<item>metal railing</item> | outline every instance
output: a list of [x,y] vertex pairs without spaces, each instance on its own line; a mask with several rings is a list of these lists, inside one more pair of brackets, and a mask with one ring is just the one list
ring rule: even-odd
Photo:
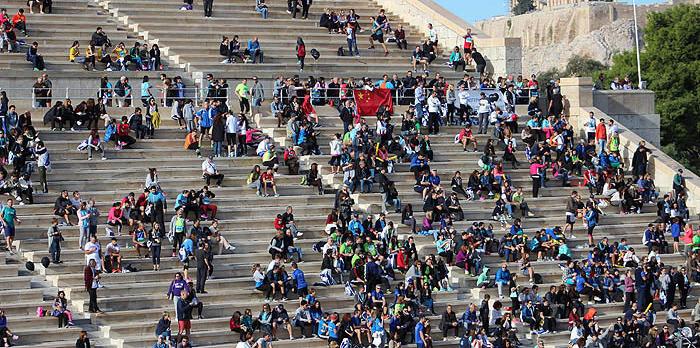
[[[122,97],[117,95],[114,88],[82,88],[68,87],[59,89],[55,88],[50,89],[51,96],[45,97],[36,95],[42,89],[13,87],[7,88],[0,88],[0,91],[27,91],[26,96],[23,92],[18,96],[13,96],[10,100],[31,100],[33,107],[51,107],[40,102],[49,102],[61,99],[71,99],[74,107],[81,102],[90,98],[94,98],[96,103],[111,101],[129,100],[129,105],[133,107],[135,103],[142,99],[140,88],[131,87],[130,96]],[[192,99],[196,106],[209,98],[209,87],[195,84],[195,86],[181,89],[183,96],[167,97],[167,89],[160,87],[151,87],[152,93],[147,98],[154,98],[160,107],[170,107],[172,99]],[[352,91],[364,87],[332,88],[321,88],[320,99],[326,101],[332,99],[346,100],[355,98]],[[392,88],[393,97],[395,101],[406,98],[414,98],[414,88]],[[270,87],[263,87],[263,91],[266,100],[271,100],[273,96],[279,96],[280,88]],[[518,90],[520,98],[531,98],[537,90],[524,88]],[[234,91],[233,87],[224,88],[226,104],[230,106],[232,98],[229,92]],[[487,89],[471,88],[467,90],[472,92],[477,91],[488,94],[499,89]],[[310,91],[312,99],[316,99],[316,88],[312,87]],[[426,88],[425,96],[426,100],[430,93],[430,89]],[[234,101],[238,101],[238,97],[234,92]],[[460,95],[459,90],[455,90],[456,96]],[[329,92],[338,91],[337,95]],[[297,95],[292,91],[291,96]]]

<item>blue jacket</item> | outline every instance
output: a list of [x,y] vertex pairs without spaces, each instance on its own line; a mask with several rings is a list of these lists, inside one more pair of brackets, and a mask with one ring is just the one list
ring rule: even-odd
[[260,45],[259,41],[248,40],[248,42],[247,47],[250,53],[253,54],[258,50],[260,49]]
[[304,274],[300,269],[295,269],[292,274],[292,278],[296,281],[296,285],[297,289],[302,289],[307,287],[307,285]]
[[504,270],[501,268],[499,268],[495,275],[495,282],[497,283],[506,284],[510,282],[511,278],[511,274],[509,270]]

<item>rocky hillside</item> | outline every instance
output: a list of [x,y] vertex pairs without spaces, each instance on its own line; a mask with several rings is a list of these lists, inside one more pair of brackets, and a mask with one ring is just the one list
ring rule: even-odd
[[523,47],[523,71],[527,74],[543,72],[552,68],[563,70],[570,57],[574,55],[586,56],[609,65],[614,54],[634,49],[634,22],[630,20],[617,20],[587,34],[577,36],[569,42],[562,42],[554,44],[530,47]]

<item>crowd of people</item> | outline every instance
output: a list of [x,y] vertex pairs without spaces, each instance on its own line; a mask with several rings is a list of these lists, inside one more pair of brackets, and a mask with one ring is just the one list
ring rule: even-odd
[[[469,31],[464,37],[464,46],[451,51],[449,65],[460,72],[473,63],[481,75],[452,82],[427,70],[439,52],[437,31],[429,24],[427,40],[414,48],[412,69],[402,78],[386,75],[380,80],[346,78],[278,77],[274,83],[269,114],[285,127],[291,145],[277,150],[273,140],[251,124],[254,115],[261,114],[266,94],[256,76],[230,88],[226,81],[208,74],[204,103],[186,98],[183,80],[162,75],[162,94],[144,77],[136,98],[126,76],[113,85],[103,77],[97,99],[88,99],[73,107],[71,99],[52,102],[50,79],[42,75],[33,88],[39,106],[52,106],[42,120],[54,130],[92,130],[77,148],[106,157],[104,144],[113,140],[118,151],[155,136],[160,123],[159,107],[168,107],[182,129],[187,129],[183,147],[201,157],[204,139],[209,141],[213,152],[201,164],[203,188],[183,190],[175,199],[166,199],[156,168],[150,168],[138,197],[134,191],[113,202],[109,210],[101,213],[92,199],[83,200],[79,192],[62,191],[53,206],[53,220],[47,232],[51,263],[61,264],[62,227],[76,223],[79,227],[78,247],[85,255],[84,281],[91,313],[102,313],[96,297],[104,274],[126,272],[118,237],[129,235],[138,257],[151,258],[153,271],[160,271],[161,250],[167,239],[182,269],[175,274],[165,293],[173,307],[157,321],[155,347],[191,347],[191,319],[203,319],[204,304],[197,294],[206,294],[206,281],[213,275],[215,256],[235,249],[219,227],[212,183],[218,188],[225,182],[214,158],[256,155],[261,162],[253,168],[245,184],[259,195],[279,197],[276,181],[282,164],[290,175],[303,175],[302,184],[316,187],[319,194],[335,194],[325,222],[324,237],[304,251],[298,241],[305,233],[291,205],[270,221],[275,234],[267,247],[270,263],[252,265],[252,286],[265,297],[257,316],[251,308],[232,313],[228,326],[239,338],[238,348],[269,347],[274,340],[316,337],[329,341],[329,347],[345,347],[351,344],[398,347],[413,342],[420,348],[433,346],[433,337],[460,337],[460,347],[510,347],[519,345],[523,327],[541,338],[566,330],[570,347],[675,346],[674,330],[687,325],[679,312],[687,308],[691,283],[700,281],[700,232],[691,225],[682,169],[672,179],[672,192],[660,193],[648,169],[650,151],[644,142],[638,144],[629,167],[623,162],[619,126],[591,113],[581,140],[568,119],[565,99],[556,80],[545,87],[547,104],[540,103],[537,77],[508,76],[495,81],[483,73],[486,65]],[[32,203],[31,172],[40,171],[42,190],[47,193],[46,170],[50,166],[49,153],[33,127],[30,113],[19,114],[0,91],[0,161],[13,167],[12,173],[0,170],[0,192],[12,195],[0,209],[7,249],[12,253],[15,224],[21,224],[13,203]],[[122,42],[114,46],[99,27],[83,57],[76,40],[70,49],[69,59],[94,69],[96,60],[122,72],[134,63],[137,70],[161,70],[159,47],[136,43],[128,50]],[[324,187],[318,162],[300,170],[299,156],[322,154],[321,122],[313,106],[335,107],[344,128],[330,137],[330,174],[343,176],[338,190]],[[443,181],[430,138],[444,133],[449,128],[457,150],[479,152],[478,168],[465,176],[455,170]],[[387,109],[379,109],[374,125],[357,113],[353,90],[394,89],[395,104],[409,104],[397,123]],[[644,213],[652,204],[656,207],[655,220],[643,231],[620,232],[620,239],[596,234],[612,205],[623,215]],[[540,192],[556,182],[570,195],[561,203],[563,223],[534,229],[527,222],[543,210]],[[364,31],[354,10],[337,12],[327,9],[319,25],[347,37],[349,55],[359,55],[356,33]],[[383,10],[370,20],[370,50],[377,41],[387,55],[386,40],[408,49],[402,26],[393,29]],[[226,64],[241,60],[263,63],[263,52],[256,36],[242,49],[238,37],[223,37],[220,50]],[[450,280],[458,270],[484,295],[479,302],[443,300],[453,292]],[[415,181],[411,201],[423,202],[422,207],[402,202],[392,175],[400,163],[407,163]],[[50,309],[41,309],[41,316],[57,317],[59,327],[73,326],[73,315],[61,290]],[[322,291],[341,287],[354,304],[351,311],[337,311],[323,303]],[[376,215],[363,212],[352,197],[355,192],[381,194],[385,212]],[[13,49],[14,30],[26,30],[26,19],[10,20],[2,10],[3,44]],[[305,253],[320,253],[319,281],[311,284],[303,270]],[[623,313],[608,326],[598,314],[602,304],[623,302]],[[490,206],[488,217],[463,225],[468,202]],[[530,201],[515,179],[519,165],[527,166],[532,185]],[[295,17],[300,5],[303,18],[307,18],[311,0],[290,0],[287,11]],[[113,120],[106,112],[114,103],[119,107],[134,107],[133,114]],[[0,335],[5,342],[18,339],[8,328],[4,313],[0,310]],[[35,43],[26,55],[37,71],[44,68]],[[106,246],[98,240],[99,217],[106,214]],[[300,37],[294,49],[302,71],[306,48]],[[662,262],[676,253],[688,256],[684,266]],[[575,234],[576,223],[585,225],[587,249]],[[469,104],[467,91],[483,90],[476,106]],[[256,0],[256,10],[266,19],[269,11],[263,0]],[[528,102],[527,115],[516,114],[516,103]],[[489,91],[497,89],[504,97],[502,109]],[[212,16],[212,0],[205,1],[205,17]],[[626,89],[627,83],[617,80],[611,89]],[[229,94],[239,102],[239,111],[233,111]],[[177,335],[170,330],[172,320],[177,320]],[[166,226],[169,203],[174,214]],[[99,122],[104,121],[104,138],[99,134]],[[500,265],[492,277],[489,266]],[[550,286],[541,296],[539,285]],[[85,347],[87,334],[78,339]],[[664,311],[664,322],[655,320]]]

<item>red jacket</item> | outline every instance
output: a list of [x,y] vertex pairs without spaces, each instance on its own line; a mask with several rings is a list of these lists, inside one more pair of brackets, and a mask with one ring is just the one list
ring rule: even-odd
[[278,217],[274,220],[273,224],[275,228],[275,229],[280,230],[284,230],[285,226],[286,227],[282,220],[282,218]]
[[229,322],[229,326],[231,331],[234,331],[234,329],[240,329],[241,327],[240,323],[235,321],[232,317]]
[[599,123],[596,127],[595,136],[596,140],[606,140],[607,138],[607,131],[606,127],[604,123]]
[[14,15],[12,19],[12,23],[16,25],[16,23],[21,22],[19,21],[26,23],[26,16],[22,14],[18,13]]
[[84,277],[85,289],[88,290],[92,288],[93,281],[94,279],[94,275],[92,270],[90,266],[86,266],[84,270]]

